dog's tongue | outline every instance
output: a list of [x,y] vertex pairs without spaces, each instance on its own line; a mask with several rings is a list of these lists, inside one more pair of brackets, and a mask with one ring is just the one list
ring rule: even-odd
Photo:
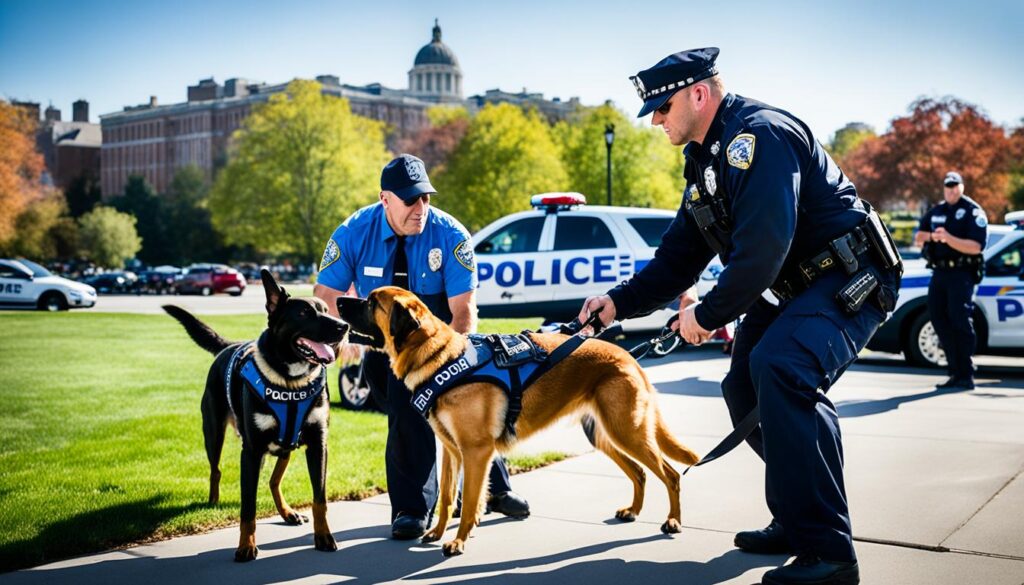
[[329,345],[311,340],[306,338],[300,338],[298,341],[306,347],[313,351],[319,363],[324,364],[332,363],[336,358],[334,349]]

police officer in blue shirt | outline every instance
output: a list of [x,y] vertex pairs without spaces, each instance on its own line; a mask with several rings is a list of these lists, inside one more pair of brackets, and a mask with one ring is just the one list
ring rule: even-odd
[[943,389],[947,388],[974,389],[974,369],[972,356],[975,349],[976,337],[972,319],[974,287],[983,277],[984,263],[982,253],[987,237],[987,218],[984,210],[975,202],[964,194],[964,184],[959,172],[948,172],[944,179],[944,201],[935,206],[922,217],[915,239],[933,272],[928,291],[928,303],[930,318],[947,358],[949,379],[937,386]]
[[[466,334],[475,330],[477,274],[468,232],[455,218],[429,205],[434,192],[421,159],[404,153],[387,164],[382,171],[380,201],[355,212],[338,227],[326,245],[314,294],[325,301],[336,316],[336,299],[354,283],[356,294],[365,298],[375,287],[396,285],[416,293],[435,315],[449,323],[457,331]],[[387,410],[389,427],[386,450],[386,469],[392,512],[392,537],[409,540],[424,535],[437,501],[436,450],[434,433],[421,415],[410,404],[411,392],[393,374],[383,353],[367,352],[364,365],[376,402]],[[528,503],[511,490],[505,462],[497,458],[491,468],[489,508],[511,517],[529,516]]]
[[[843,479],[843,454],[836,410],[825,394],[856,357],[894,305],[902,266],[890,235],[804,123],[787,112],[725,91],[716,65],[717,47],[675,53],[632,78],[644,105],[639,116],[653,113],[652,125],[661,126],[672,144],[684,147],[686,188],[681,206],[650,263],[630,279],[602,296],[586,299],[580,319],[599,307],[603,323],[640,315],[665,305],[693,284],[717,252],[725,266],[716,285],[700,302],[680,310],[679,332],[689,343],[703,343],[716,329],[747,313],[735,337],[730,371],[721,385],[734,425],[759,408],[760,427],[748,437],[748,443],[766,463],[766,500],[774,519],[767,529],[737,533],[735,544],[743,550],[758,553],[794,553],[796,561],[768,572],[762,583],[852,584],[860,582]],[[769,287],[781,303],[776,307],[761,296]]]

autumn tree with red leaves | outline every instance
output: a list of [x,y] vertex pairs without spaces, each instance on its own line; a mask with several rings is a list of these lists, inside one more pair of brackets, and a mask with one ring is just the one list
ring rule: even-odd
[[967,194],[982,206],[993,220],[1001,219],[1008,209],[1011,166],[1013,157],[1011,140],[1003,128],[993,123],[978,107],[951,97],[940,99],[922,98],[911,104],[909,116],[894,118],[886,134],[865,140],[840,160],[842,168],[856,184],[859,194],[877,206],[904,207],[915,210],[931,206],[942,199],[942,179],[946,172],[955,170],[963,176]]
[[399,153],[407,153],[421,158],[431,175],[442,173],[449,159],[467,132],[470,121],[468,112],[462,108],[434,107],[427,111],[430,124],[413,134],[398,141],[395,147]]

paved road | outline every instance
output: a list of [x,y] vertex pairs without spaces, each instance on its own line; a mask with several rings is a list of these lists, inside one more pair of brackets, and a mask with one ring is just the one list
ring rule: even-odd
[[[181,583],[221,585],[228,582],[271,583],[373,583],[398,581],[423,584],[452,582],[579,585],[635,583],[750,584],[785,557],[741,554],[731,546],[734,531],[765,525],[769,517],[763,501],[763,465],[745,446],[721,460],[688,474],[683,480],[683,533],[669,537],[658,531],[668,509],[663,490],[650,475],[645,509],[636,523],[618,524],[612,512],[629,501],[630,485],[617,468],[601,454],[593,452],[575,424],[565,423],[520,445],[526,452],[554,449],[581,454],[573,459],[513,478],[513,484],[531,503],[534,515],[522,523],[488,515],[468,545],[466,556],[444,560],[436,545],[389,541],[387,495],[361,501],[330,504],[329,518],[341,550],[331,554],[313,551],[310,526],[290,527],[271,517],[258,523],[259,560],[243,566],[231,562],[237,527],[79,558],[0,577],[0,585],[20,583]],[[933,386],[943,378],[937,372],[907,368],[885,360],[865,360],[856,364],[829,394],[840,410],[846,451],[846,477],[864,584],[934,585],[941,584],[1022,585],[1024,575],[1024,368],[982,367],[975,391],[936,391]],[[707,452],[729,429],[729,420],[718,387],[728,361],[712,347],[645,361],[645,368],[658,389],[662,411],[676,434],[699,452]]]
[[[100,295],[96,306],[85,311],[125,313],[158,314],[162,313],[161,305],[169,303],[175,304],[197,314],[251,314],[264,312],[266,299],[263,287],[257,283],[247,286],[242,295],[237,297],[223,294],[206,297],[195,295]],[[312,294],[312,285],[285,285],[285,289],[291,294],[298,296],[307,296]]]

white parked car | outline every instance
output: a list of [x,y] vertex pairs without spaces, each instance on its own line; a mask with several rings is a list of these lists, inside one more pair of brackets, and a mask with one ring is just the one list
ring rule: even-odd
[[[973,318],[977,337],[976,354],[1024,356],[1024,242],[1024,211],[1007,214],[1006,220],[1009,225],[990,225],[987,244],[983,253],[985,260],[985,276],[976,289]],[[932,272],[926,268],[924,260],[907,261],[896,310],[891,317],[879,330],[868,345],[869,349],[896,353],[902,352],[907,360],[917,365],[930,366],[945,365],[945,356],[930,320],[927,308],[927,292]]]
[[97,299],[96,290],[91,286],[54,275],[40,265],[25,259],[0,259],[0,308],[37,308],[42,310],[59,311],[77,307],[93,307]]
[[[569,322],[576,317],[586,297],[604,293],[639,270],[651,260],[664,232],[675,215],[674,211],[627,207],[587,206],[583,195],[576,193],[550,193],[531,197],[532,210],[516,213],[499,219],[477,232],[472,238],[480,283],[477,296],[480,317],[542,317],[549,321]],[[627,331],[660,329],[672,314],[672,310],[664,309],[644,318],[627,320],[623,324]],[[713,287],[722,268],[716,257],[698,281],[698,295],[702,296]]]

